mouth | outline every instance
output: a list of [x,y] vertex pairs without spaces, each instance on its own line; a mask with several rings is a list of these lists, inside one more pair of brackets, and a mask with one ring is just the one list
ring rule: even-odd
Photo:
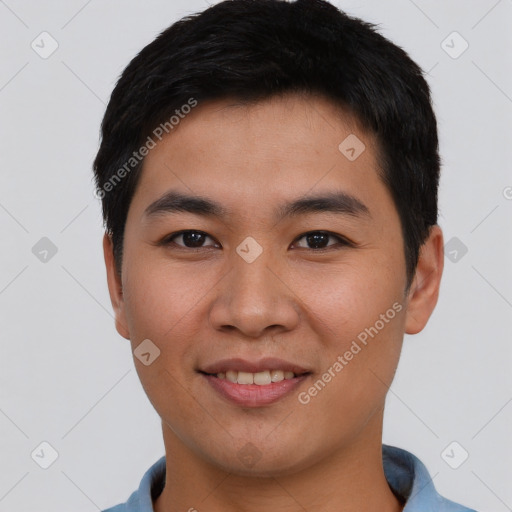
[[272,383],[281,382],[284,380],[290,380],[308,373],[296,374],[292,371],[274,370],[266,370],[255,373],[232,370],[225,371],[214,374],[210,374],[203,372],[199,372],[207,375],[236,384],[245,385],[251,385],[264,386],[269,385]]
[[238,359],[229,359],[206,367],[198,371],[206,380],[214,391],[232,404],[247,407],[259,407],[274,403],[288,395],[313,373],[309,370],[282,360],[274,359],[267,359],[254,363]]

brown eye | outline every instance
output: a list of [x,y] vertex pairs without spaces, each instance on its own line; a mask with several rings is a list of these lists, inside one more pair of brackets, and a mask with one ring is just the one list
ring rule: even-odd
[[[324,231],[312,231],[301,236],[296,243],[297,246],[302,248],[317,249],[323,249],[329,247],[333,245],[349,245],[348,241],[337,235]],[[305,245],[301,245],[298,243],[302,240],[305,240]],[[329,243],[329,240],[334,240],[334,243]]]
[[[187,230],[189,231],[184,231],[174,234],[169,237],[167,237],[164,243],[167,245],[173,243],[179,246],[193,249],[198,248],[215,246],[217,245],[210,236],[203,232],[199,231]],[[204,245],[207,238],[214,242],[213,244]]]

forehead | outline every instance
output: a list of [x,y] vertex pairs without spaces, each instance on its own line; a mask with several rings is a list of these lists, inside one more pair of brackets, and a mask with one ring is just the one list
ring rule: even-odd
[[243,104],[230,100],[213,101],[198,105],[176,125],[172,132],[162,138],[145,158],[139,183],[134,199],[140,208],[145,208],[168,190],[177,189],[184,193],[216,198],[239,213],[248,210],[260,212],[285,199],[328,190],[339,190],[358,198],[362,203],[371,204],[385,198],[387,192],[380,178],[374,137],[362,130],[355,118],[323,97],[288,95],[250,104]]

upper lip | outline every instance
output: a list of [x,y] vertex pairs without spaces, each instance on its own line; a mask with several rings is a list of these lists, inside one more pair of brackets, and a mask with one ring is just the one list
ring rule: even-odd
[[297,375],[311,372],[309,370],[295,363],[276,358],[265,358],[255,361],[250,361],[239,358],[232,358],[228,359],[225,359],[206,365],[198,370],[204,373],[211,374],[225,373],[230,370],[235,371],[240,371],[252,373],[256,373],[268,370],[274,370],[291,371]]

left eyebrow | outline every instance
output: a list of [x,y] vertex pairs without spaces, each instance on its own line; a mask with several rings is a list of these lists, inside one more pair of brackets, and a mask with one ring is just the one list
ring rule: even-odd
[[278,209],[277,219],[294,216],[318,212],[325,212],[348,215],[355,217],[367,217],[371,218],[370,210],[364,203],[354,196],[342,191],[332,191],[317,195],[309,196],[287,203]]
[[[354,196],[342,191],[332,191],[312,196],[307,196],[284,204],[276,210],[276,218],[280,220],[287,217],[323,212],[327,212],[347,215],[355,217],[371,217],[369,208]],[[205,197],[190,195],[171,190],[149,205],[145,210],[143,216],[149,218],[176,212],[185,212],[208,217],[227,217],[230,212],[219,203]]]

